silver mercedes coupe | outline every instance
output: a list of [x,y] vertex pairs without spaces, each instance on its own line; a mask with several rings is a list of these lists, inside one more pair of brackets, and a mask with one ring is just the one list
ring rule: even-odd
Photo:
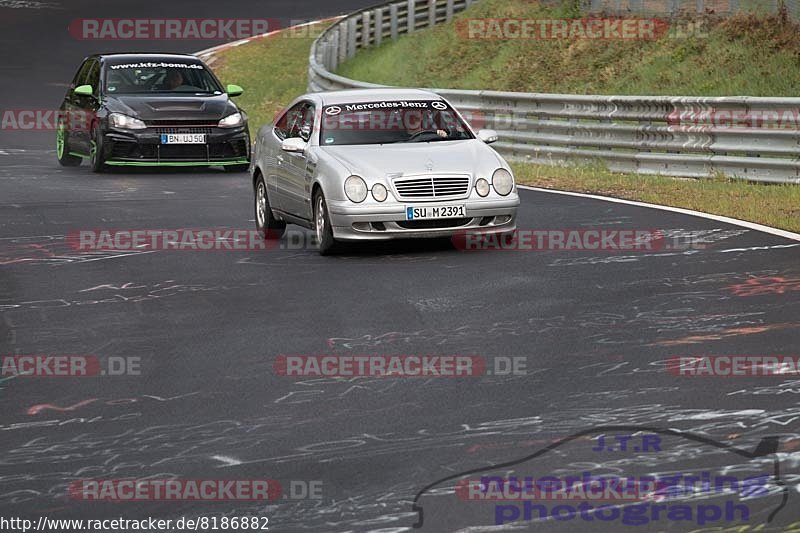
[[513,174],[507,162],[489,145],[498,139],[494,130],[473,130],[460,113],[439,95],[424,90],[387,88],[350,90],[307,94],[295,99],[273,124],[264,125],[257,134],[250,167],[255,195],[255,217],[258,230],[265,239],[280,239],[288,222],[315,230],[319,252],[324,255],[336,252],[339,242],[415,238],[449,237],[461,233],[512,233],[516,228],[516,213],[519,201]]

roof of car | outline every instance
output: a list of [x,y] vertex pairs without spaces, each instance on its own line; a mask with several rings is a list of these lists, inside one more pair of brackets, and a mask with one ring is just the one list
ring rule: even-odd
[[163,53],[101,53],[96,56],[105,59],[112,59],[124,61],[155,60],[153,59],[164,60],[192,60],[201,61],[196,56],[189,54]]
[[401,88],[377,88],[375,89],[354,89],[317,93],[322,101],[323,105],[332,105],[348,103],[376,102],[380,101],[409,100],[428,100],[432,99],[437,100],[442,98],[435,93],[419,89]]

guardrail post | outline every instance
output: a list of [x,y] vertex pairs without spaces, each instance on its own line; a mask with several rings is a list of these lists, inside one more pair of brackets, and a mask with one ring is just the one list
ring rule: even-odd
[[357,48],[356,44],[357,30],[357,21],[355,18],[347,19],[348,32],[347,30],[347,38],[346,57],[350,58],[354,57]]
[[338,38],[334,37],[335,38],[326,42],[326,55],[324,59],[324,64],[329,71],[335,71],[338,66]]
[[416,0],[407,0],[408,7],[407,24],[407,32],[412,34],[415,30],[416,16]]
[[375,46],[379,46],[382,42],[383,24],[383,8],[379,7],[374,10],[374,26],[375,24],[374,42]]
[[448,22],[452,20],[454,13],[454,0],[447,0],[446,7],[446,21]]
[[390,7],[390,35],[392,40],[397,40],[399,31],[398,27],[399,23],[398,10],[398,5],[393,3]]
[[337,48],[338,54],[338,59],[337,63],[343,62],[347,57],[347,37],[349,25],[345,23],[339,24],[338,37],[338,44]]
[[362,48],[368,48],[370,45],[371,19],[371,14],[369,11],[365,11],[362,15],[361,47]]
[[326,69],[329,68],[327,60],[328,56],[328,51],[329,47],[327,42],[321,42],[318,47],[315,51],[315,57],[317,61],[323,65]]
[[436,22],[436,4],[437,0],[428,0],[428,28],[435,26]]

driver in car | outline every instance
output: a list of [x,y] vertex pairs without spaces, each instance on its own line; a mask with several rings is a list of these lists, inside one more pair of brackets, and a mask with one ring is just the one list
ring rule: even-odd
[[165,89],[169,90],[173,90],[177,89],[183,85],[184,81],[183,76],[179,70],[174,68],[168,70],[163,84]]
[[450,134],[439,126],[437,128],[435,117],[425,111],[411,110],[405,113],[404,122],[405,122],[406,132],[410,138],[422,132],[428,131],[432,133],[435,132],[440,138],[448,138]]

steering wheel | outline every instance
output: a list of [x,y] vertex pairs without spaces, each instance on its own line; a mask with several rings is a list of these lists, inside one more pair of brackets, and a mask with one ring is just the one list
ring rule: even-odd
[[438,131],[434,130],[423,130],[413,134],[408,138],[406,142],[415,142],[417,138],[421,137],[423,135],[427,134],[431,134],[435,135],[439,137]]

